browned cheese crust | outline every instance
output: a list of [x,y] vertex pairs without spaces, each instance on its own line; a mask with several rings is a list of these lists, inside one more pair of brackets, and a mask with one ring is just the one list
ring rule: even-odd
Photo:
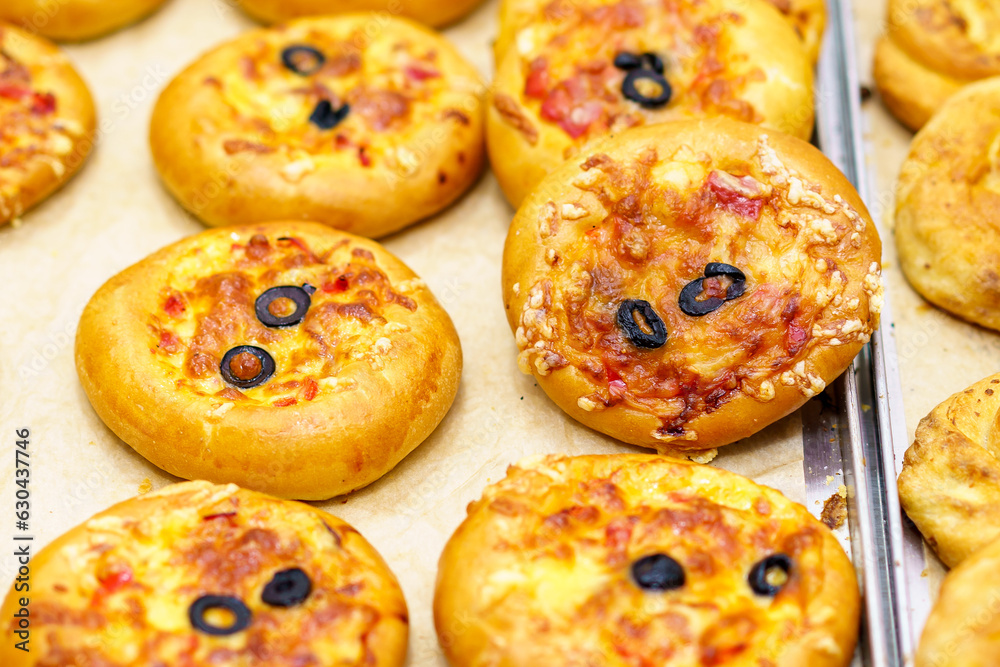
[[99,37],[140,20],[158,9],[166,0],[4,0],[0,5],[0,19],[21,25],[27,30],[58,41],[81,41]]
[[921,128],[950,96],[968,83],[1000,74],[1000,7],[996,3],[971,0],[889,0],[886,33],[876,44],[874,67],[875,82],[888,109],[904,124],[914,130]]
[[307,16],[368,11],[409,18],[434,27],[442,27],[458,21],[480,4],[483,0],[236,0],[241,7],[258,20],[265,23],[274,23]]
[[[229,486],[190,481],[125,501],[89,519],[52,542],[31,560],[30,593],[10,589],[2,608],[3,622],[0,664],[10,667],[132,667],[139,665],[262,667],[398,667],[405,661],[409,616],[401,588],[381,557],[354,528],[333,516],[304,504],[281,500]],[[194,628],[188,614],[192,603],[203,595],[232,596],[245,604],[251,614],[247,628],[225,636],[213,636]],[[276,573],[299,567],[311,581],[311,592],[303,602],[285,608],[264,602],[263,590]],[[30,597],[30,653],[16,649],[18,622],[13,616],[24,596]],[[225,617],[208,617],[214,625],[227,625]]]
[[[156,465],[179,477],[232,483],[285,497],[323,500],[361,487],[384,475],[433,431],[454,400],[461,371],[461,349],[452,322],[421,279],[377,243],[311,223],[272,223],[207,231],[169,246],[113,277],[96,293],[84,311],[77,334],[76,359],[80,379],[97,414],[121,438]],[[302,322],[283,328],[266,327],[255,311],[256,300],[270,287],[307,285],[316,288]],[[260,347],[274,359],[275,374],[258,386],[240,389],[222,377],[221,363],[228,350],[244,345]]]
[[896,194],[895,237],[901,268],[910,284],[927,300],[955,315],[989,328],[1000,329],[1000,227],[995,223],[1000,206],[1000,171],[997,166],[1000,144],[1000,79],[993,78],[972,84],[950,98],[914,139],[909,155],[901,168]]
[[[725,119],[670,123],[629,131],[568,162],[544,182],[521,207],[511,227],[504,254],[503,289],[508,320],[520,351],[518,363],[564,411],[585,425],[629,443],[660,449],[700,450],[728,444],[753,433],[793,411],[844,371],[877,326],[882,297],[879,236],[854,188],[818,150],[800,140]],[[680,310],[680,292],[715,262],[730,264],[746,274],[745,293],[699,318]],[[639,348],[619,326],[618,313],[626,300],[646,300],[665,325],[667,341],[654,349]],[[728,280],[706,278],[699,299],[728,294]]]
[[93,146],[96,121],[92,98],[86,85],[63,54],[55,46],[43,39],[6,24],[0,23],[0,226],[15,219],[46,198],[73,176],[85,161]]
[[954,567],[1000,535],[1000,434],[996,431],[1000,415],[1000,374],[993,375],[950,397],[919,422],[913,445],[906,452],[898,483],[901,505],[946,566]]
[[[724,470],[645,455],[550,457],[532,458],[510,468],[506,478],[487,488],[446,546],[440,562],[435,601],[435,621],[441,645],[454,667],[632,666],[689,667],[842,667],[850,663],[857,635],[859,600],[854,570],[833,534],[804,509],[779,493]],[[636,561],[659,553],[674,559],[684,571],[684,584],[671,590],[643,590],[631,570]],[[755,564],[779,553],[791,558],[787,579],[772,598],[754,591],[748,581]]]
[[1000,649],[1000,561],[1000,541],[990,542],[948,574],[925,626],[915,658],[915,667],[995,667]]
[[[367,237],[381,237],[442,210],[464,193],[477,180],[484,162],[482,85],[476,71],[445,38],[408,20],[368,14],[303,19],[274,28],[251,31],[203,55],[168,85],[154,108],[150,138],[154,160],[165,185],[180,203],[211,226],[286,219],[312,220]],[[306,47],[319,51],[321,59],[299,52],[298,73],[283,62],[287,48]]]
[[[577,0],[500,0],[500,35],[495,45],[495,52],[498,62],[516,40],[517,33],[523,28],[533,23],[542,21],[555,22],[572,13]],[[768,0],[792,25],[803,42],[812,62],[816,62],[819,56],[826,20],[826,10],[824,0]]]
[[[813,128],[813,80],[811,63],[793,29],[765,0],[655,0],[583,0],[573,3],[554,20],[537,20],[519,30],[498,64],[497,78],[488,103],[487,134],[491,164],[508,199],[516,207],[549,172],[606,136],[633,127],[667,121],[718,115],[765,126],[807,139]],[[648,104],[627,93],[626,78],[631,74],[614,64],[621,53],[637,54],[654,53],[662,61],[663,75],[671,90],[668,101]],[[663,91],[647,77],[638,80],[635,88],[649,99]]]

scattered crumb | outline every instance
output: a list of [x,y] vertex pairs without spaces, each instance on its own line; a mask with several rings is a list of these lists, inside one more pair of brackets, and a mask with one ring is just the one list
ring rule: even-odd
[[921,578],[926,578],[929,576],[929,572],[928,569],[924,569],[920,574]]
[[153,487],[151,480],[147,477],[139,484],[138,489],[138,494],[143,495],[151,491]]
[[870,86],[865,85],[861,85],[859,91],[860,97],[860,101],[863,103],[867,101],[872,98],[873,92]]
[[828,486],[833,482],[835,478],[831,475],[827,475],[826,478],[825,484]]
[[843,526],[847,516],[846,489],[845,485],[840,485],[837,492],[825,501],[820,518],[823,523],[833,531]]
[[704,464],[708,464],[716,458],[718,454],[718,449],[714,448],[707,450],[688,453],[687,458],[695,463]]

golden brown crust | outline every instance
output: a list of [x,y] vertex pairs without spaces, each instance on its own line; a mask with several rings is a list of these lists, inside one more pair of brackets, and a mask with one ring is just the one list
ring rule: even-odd
[[[24,667],[79,664],[119,667],[160,664],[201,666],[225,664],[276,667],[343,665],[397,667],[405,661],[409,616],[400,586],[380,556],[356,530],[336,517],[304,504],[284,501],[237,488],[190,481],[126,501],[100,513],[55,540],[31,560],[30,593],[11,588],[4,603],[0,663]],[[252,612],[246,630],[218,638],[193,629],[188,616],[189,605],[204,594],[238,597]],[[288,607],[271,606],[262,600],[262,590],[277,572],[300,567],[309,577],[313,588],[303,603]],[[13,616],[24,596],[30,597],[30,653],[15,649],[17,621]]]
[[1000,329],[1000,235],[995,220],[1000,201],[1000,177],[995,166],[1000,145],[1000,116],[995,111],[1000,103],[1000,80],[988,79],[968,86],[949,100],[915,138],[899,176],[896,199],[895,236],[902,269],[908,281],[924,298],[958,316],[989,328]]
[[[857,634],[859,603],[855,572],[834,536],[805,510],[779,493],[722,470],[654,456],[618,455],[573,457],[551,456],[530,459],[510,468],[506,478],[486,489],[482,498],[469,506],[468,516],[449,541],[440,560],[434,608],[438,636],[451,664],[532,667],[546,665],[600,665],[608,667],[652,664],[674,667],[714,665],[841,667],[850,663]],[[634,561],[658,552],[678,561],[686,573],[683,587],[670,592],[643,592],[629,574]],[[776,553],[784,553],[793,559],[788,582],[774,599],[753,594],[746,580],[754,564]]]
[[938,0],[889,0],[886,35],[877,43],[874,67],[875,81],[889,110],[911,129],[918,130],[948,98],[961,87],[974,81],[1000,74],[1000,42],[996,37],[1000,32],[1000,9],[994,3]]
[[[799,140],[724,118],[670,123],[626,132],[565,163],[528,198],[511,225],[504,254],[503,287],[508,320],[520,349],[519,364],[562,409],[585,425],[630,443],[661,449],[707,450],[746,437],[796,409],[845,369],[877,326],[882,300],[879,236],[854,188],[818,150]],[[747,274],[746,294],[701,317],[686,316],[679,306],[679,293],[712,262],[731,264]],[[616,317],[620,307],[627,299],[646,300],[665,324],[668,341],[658,349],[640,350],[623,333]],[[706,289],[724,288],[707,280]]]
[[259,21],[270,24],[313,15],[337,14],[349,12],[379,12],[383,15],[399,16],[406,17],[433,27],[442,27],[458,21],[480,4],[483,0],[236,0],[242,8]]
[[1000,374],[993,375],[950,397],[922,419],[917,429],[914,442],[906,453],[897,483],[902,507],[946,565],[954,567],[1000,535],[1000,436],[997,430],[1000,413]]
[[0,23],[0,226],[16,218],[45,199],[73,176],[86,160],[93,146],[96,121],[93,101],[86,85],[59,49],[45,40],[10,25]]
[[975,553],[948,574],[925,626],[915,658],[915,667],[994,667],[1000,647],[1000,548],[1000,540],[994,540]]
[[[576,2],[572,0],[500,0],[500,34],[494,46],[497,63],[516,40],[517,32],[532,22],[543,21],[550,22],[559,21],[569,13]],[[792,25],[802,40],[812,62],[818,61],[826,20],[826,10],[824,0],[768,0]]]
[[[481,86],[478,74],[443,37],[408,20],[360,14],[304,19],[274,28],[251,31],[201,57],[169,84],[154,108],[150,137],[154,160],[165,185],[183,205],[212,226],[282,219],[314,220],[371,238],[385,235],[442,210],[465,192],[477,179],[484,161]],[[298,75],[282,64],[282,51],[298,44],[318,49],[325,57],[324,65],[312,74]],[[323,102],[332,110],[346,109],[346,117],[329,129],[322,129],[308,119]]]
[[82,41],[99,37],[136,22],[158,9],[166,0],[60,0],[53,2],[42,0],[5,0],[0,6],[0,18],[22,26],[27,30],[58,41]]
[[[609,134],[640,125],[707,116],[722,116],[761,124],[807,139],[813,127],[812,69],[799,38],[771,5],[761,0],[747,0],[734,7],[724,0],[685,0],[656,5],[630,0],[587,0],[570,6],[553,21],[537,21],[521,29],[499,64],[496,82],[487,103],[487,139],[492,167],[509,201],[516,207],[541,180],[563,162]],[[616,54],[655,52],[664,60],[664,76],[673,90],[668,104],[650,109],[624,97],[625,72],[614,65]],[[767,48],[761,48],[761,35],[767,35]]]
[[[451,407],[461,372],[461,350],[454,326],[421,279],[377,243],[312,223],[286,222],[211,230],[170,245],[109,280],[94,296],[83,313],[77,335],[76,360],[81,382],[97,413],[115,433],[153,463],[181,478],[228,482],[285,497],[319,500],[357,489],[381,477],[429,435]],[[255,313],[256,298],[274,286],[307,284],[317,288],[302,324],[281,329],[263,326]],[[275,359],[275,375],[258,387],[239,389],[222,379],[220,362],[227,351],[243,344],[261,347]]]

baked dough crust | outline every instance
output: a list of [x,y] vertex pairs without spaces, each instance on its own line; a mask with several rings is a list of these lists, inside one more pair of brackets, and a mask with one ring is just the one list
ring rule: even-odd
[[886,107],[905,125],[914,130],[921,128],[950,96],[968,83],[1000,74],[1000,8],[995,3],[972,0],[889,0],[885,35],[876,44],[873,75]]
[[913,443],[906,453],[898,482],[900,500],[904,510],[945,564],[953,568],[1000,535],[1000,431],[1000,373],[988,377],[945,400],[919,422]]
[[[634,126],[706,116],[723,116],[759,124],[807,139],[813,130],[813,78],[811,64],[800,40],[774,7],[763,0],[746,0],[735,4],[724,0],[685,0],[657,6],[632,0],[584,0],[573,2],[559,20],[536,22],[518,32],[515,45],[502,57],[487,108],[487,140],[491,163],[506,197],[516,207],[553,169],[608,135]],[[612,64],[619,52],[654,52],[664,60],[664,75],[673,91],[667,105],[647,109],[623,95],[624,72]]]
[[915,667],[994,667],[1000,647],[1000,604],[1000,541],[994,540],[959,565],[946,576],[938,598],[926,623],[915,657]]
[[[30,593],[10,589],[2,608],[4,617],[0,663],[11,666],[84,665],[123,667],[134,665],[255,665],[263,667],[358,665],[397,667],[405,662],[409,617],[402,591],[393,575],[374,548],[351,526],[320,509],[243,490],[233,485],[215,486],[206,482],[187,482],[128,500],[96,515],[55,540],[31,560]],[[221,638],[194,630],[187,615],[190,604],[202,595],[225,595],[239,598],[252,612],[247,629]],[[313,588],[303,603],[285,608],[265,604],[261,592],[276,572],[298,567],[308,574]],[[12,617],[21,597],[30,596],[30,652],[17,651]]]
[[[93,297],[82,314],[76,341],[76,363],[82,385],[97,414],[123,440],[156,465],[181,478],[228,482],[283,497],[311,500],[325,499],[365,486],[389,471],[435,429],[454,401],[461,372],[461,348],[452,322],[421,279],[379,244],[313,223],[279,222],[207,231],[170,245],[110,279]],[[265,327],[255,313],[255,299],[271,287],[307,285],[317,288],[302,323],[286,328]],[[277,368],[272,378],[255,388],[239,389],[224,381],[219,366],[226,351],[241,345],[259,346],[271,354]]]
[[[841,667],[850,664],[858,630],[859,596],[854,570],[833,534],[806,511],[777,492],[723,470],[650,455],[533,457],[509,468],[506,478],[487,488],[447,544],[440,561],[434,608],[439,640],[452,665],[510,667],[557,665],[619,667],[644,664],[683,667],[710,665],[797,667]],[[644,592],[630,578],[632,562],[654,553],[665,553],[683,566],[686,580],[682,588],[667,592]],[[747,582],[752,565],[777,552],[792,558],[789,583],[772,599],[754,594]]]
[[0,7],[0,18],[22,26],[31,32],[59,41],[81,41],[100,37],[141,20],[159,8],[166,0],[58,0],[54,2],[49,0],[4,0]]
[[270,24],[312,15],[367,11],[387,13],[394,16],[403,16],[434,27],[442,27],[458,21],[480,4],[483,0],[388,0],[303,0],[236,0],[242,8],[259,21]]
[[[495,45],[496,60],[499,62],[510,46],[516,42],[518,31],[534,22],[543,21],[558,21],[570,11],[577,0],[501,0],[500,9],[500,34]],[[823,0],[768,0],[792,25],[802,40],[812,62],[818,62],[826,21],[826,8]]]
[[1000,330],[1000,230],[996,223],[996,212],[1000,207],[1000,172],[996,167],[1000,146],[1000,116],[995,111],[1000,105],[1000,79],[989,79],[970,85],[948,100],[935,116],[916,136],[900,172],[896,194],[895,237],[901,268],[910,284],[928,301],[958,316],[986,327]]
[[0,23],[0,157],[0,226],[13,220],[48,197],[71,178],[82,166],[93,147],[96,119],[93,101],[87,86],[60,50],[48,41],[8,24]]
[[[203,55],[170,83],[154,107],[150,137],[154,160],[166,187],[188,209],[211,226],[289,219],[312,220],[367,237],[381,237],[446,208],[476,182],[484,162],[482,84],[476,71],[445,38],[409,20],[366,14],[304,19],[273,28],[251,31]],[[282,51],[297,44],[317,48],[326,58],[321,69],[305,77],[282,65]],[[346,117],[331,129],[322,129],[308,119],[325,100],[334,109],[349,108]]]
[[[518,211],[508,234],[503,263],[503,288],[507,317],[520,351],[518,363],[564,411],[587,426],[624,441],[664,451],[710,449],[747,437],[798,408],[846,369],[877,326],[882,300],[879,236],[862,202],[844,176],[815,147],[797,139],[731,120],[718,118],[662,124],[628,131],[567,162],[543,182]],[[679,293],[714,261],[730,264],[746,273],[746,293],[702,317],[687,316],[679,307]],[[640,349],[625,336],[616,320],[620,305],[630,299],[647,301],[666,325],[667,341],[657,349]]]

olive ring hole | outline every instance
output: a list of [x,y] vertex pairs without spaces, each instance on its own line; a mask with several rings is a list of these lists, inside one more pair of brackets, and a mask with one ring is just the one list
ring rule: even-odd
[[[294,286],[281,286],[268,289],[258,297],[255,303],[255,312],[259,321],[266,326],[273,328],[278,328],[296,325],[304,319],[311,305],[311,293],[308,289],[309,284],[302,287]],[[289,309],[293,304],[295,309]]]
[[225,354],[220,365],[220,371],[224,381],[233,386],[243,389],[249,389],[263,384],[274,374],[276,367],[273,357],[266,351],[258,347],[245,345],[233,348]]
[[[194,628],[206,634],[216,636],[225,636],[234,634],[243,630],[249,626],[252,614],[249,608],[240,600],[234,597],[217,595],[205,595],[194,601],[189,608],[189,620]],[[228,613],[230,620],[228,624],[217,624],[209,620],[209,615],[220,610]]]

